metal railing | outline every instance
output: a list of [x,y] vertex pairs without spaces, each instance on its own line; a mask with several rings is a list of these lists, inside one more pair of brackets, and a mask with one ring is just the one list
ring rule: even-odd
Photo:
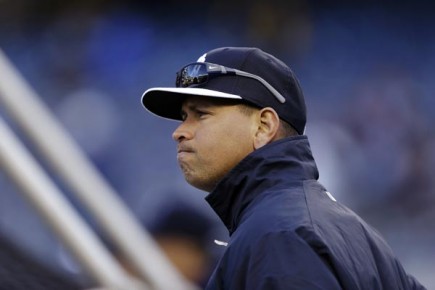
[[0,49],[0,101],[14,120],[37,148],[39,154],[46,159],[53,169],[95,218],[108,237],[119,249],[140,276],[141,283],[134,283],[90,228],[69,203],[34,158],[4,121],[0,118],[0,166],[3,167],[27,197],[36,207],[55,232],[65,243],[83,266],[102,288],[129,290],[135,289],[174,290],[192,290],[197,288],[182,277],[167,259],[156,243],[143,228],[117,194],[86,156],[71,137],[11,63]]

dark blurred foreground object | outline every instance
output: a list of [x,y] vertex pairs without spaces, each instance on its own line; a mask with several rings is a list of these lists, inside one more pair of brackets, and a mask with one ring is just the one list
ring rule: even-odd
[[76,290],[83,289],[83,287],[59,273],[54,271],[43,265],[29,256],[17,246],[13,245],[11,241],[0,235],[0,290]]

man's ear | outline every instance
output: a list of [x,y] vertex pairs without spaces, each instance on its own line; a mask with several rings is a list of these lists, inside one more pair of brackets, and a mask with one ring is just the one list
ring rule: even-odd
[[271,142],[277,139],[280,124],[280,120],[278,115],[275,110],[269,107],[261,109],[258,113],[258,127],[255,135],[254,142],[254,149],[258,149]]

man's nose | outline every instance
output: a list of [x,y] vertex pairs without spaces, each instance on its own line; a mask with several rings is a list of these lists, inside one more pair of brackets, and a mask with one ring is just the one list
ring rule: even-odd
[[172,135],[173,140],[177,142],[179,142],[185,139],[191,139],[192,137],[192,133],[189,127],[186,123],[187,122],[182,122],[175,130]]

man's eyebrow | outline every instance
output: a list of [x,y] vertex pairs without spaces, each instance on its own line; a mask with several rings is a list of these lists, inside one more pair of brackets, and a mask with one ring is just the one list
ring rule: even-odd
[[211,105],[206,104],[188,103],[186,105],[182,106],[181,111],[182,112],[187,113],[187,111],[191,111],[193,112],[211,107]]
[[192,103],[188,103],[184,105],[183,105],[180,110],[180,115],[183,121],[189,114],[189,112],[194,113],[202,110],[207,108],[209,106],[201,104]]

